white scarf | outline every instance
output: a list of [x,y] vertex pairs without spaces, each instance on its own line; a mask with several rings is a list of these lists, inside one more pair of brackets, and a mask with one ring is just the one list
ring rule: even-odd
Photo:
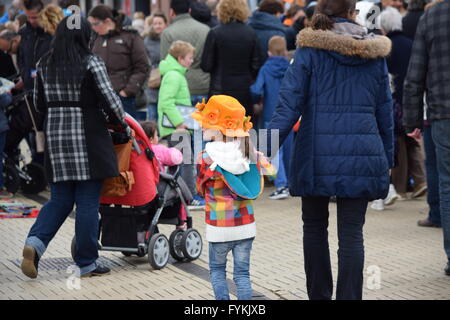
[[245,158],[242,153],[240,149],[240,141],[224,142],[215,141],[206,143],[205,150],[214,163],[210,166],[211,170],[215,170],[216,166],[220,166],[222,169],[227,171],[235,175],[239,175],[249,171],[250,169],[249,165],[250,163],[249,159]]

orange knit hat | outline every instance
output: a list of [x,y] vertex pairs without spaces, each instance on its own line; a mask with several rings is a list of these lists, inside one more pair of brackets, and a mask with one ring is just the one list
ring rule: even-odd
[[197,111],[191,114],[192,118],[198,121],[203,128],[208,129],[215,129],[221,131],[222,135],[233,137],[244,137],[249,136],[248,132],[254,125],[250,122],[251,116],[245,116],[245,108],[240,104],[238,100],[230,96],[222,95],[216,95],[211,97],[205,105],[205,99],[203,102],[196,105]]

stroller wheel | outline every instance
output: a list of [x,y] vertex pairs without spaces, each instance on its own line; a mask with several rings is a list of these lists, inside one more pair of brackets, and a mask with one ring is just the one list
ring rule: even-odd
[[5,162],[3,175],[4,173],[4,185],[7,191],[16,194],[20,187],[20,177],[18,172],[14,164],[7,163]]
[[37,163],[32,162],[27,165],[23,167],[23,171],[28,175],[30,179],[21,179],[21,187],[24,194],[36,194],[44,191],[47,185],[47,179],[46,181],[45,171],[44,167]]
[[184,259],[184,255],[182,249],[182,240],[184,231],[179,229],[177,229],[172,232],[170,237],[169,240],[170,249],[170,253],[173,258],[178,261],[183,261]]
[[199,232],[195,229],[189,229],[183,233],[183,236],[181,241],[182,245],[182,250],[185,257],[190,261],[197,259],[201,254],[203,245],[201,236]]
[[149,243],[148,248],[148,256],[149,262],[154,269],[157,270],[162,269],[167,264],[169,257],[169,243],[167,238],[164,234],[157,233],[152,236]]

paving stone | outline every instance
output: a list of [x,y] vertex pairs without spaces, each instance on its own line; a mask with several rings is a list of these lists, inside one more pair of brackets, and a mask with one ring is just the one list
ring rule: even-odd
[[[215,299],[209,280],[207,242],[203,238],[203,251],[200,259],[186,263],[179,263],[172,260],[164,269],[156,271],[151,268],[146,257],[140,258],[134,257],[126,258],[119,252],[100,252],[103,261],[111,264],[112,274],[105,277],[81,279],[81,290],[70,290],[67,285],[70,274],[66,273],[67,266],[71,264],[70,245],[74,232],[74,219],[67,219],[44,255],[38,278],[32,281],[20,272],[21,252],[27,234],[35,219],[0,219],[0,236],[3,244],[0,250],[0,300],[17,299],[138,299],[147,300],[170,299],[180,300],[191,299],[196,300]],[[417,220],[422,219],[427,209],[425,198],[419,200],[398,202],[383,212],[368,210],[364,232],[365,242],[364,299],[396,299],[403,300],[428,299],[433,300],[450,298],[450,277],[444,275],[445,257],[442,241],[442,229],[417,228]],[[307,299],[302,242],[302,225],[299,199],[294,198],[278,201],[269,200],[268,195],[274,190],[268,187],[263,196],[255,202],[255,209],[257,225],[257,236],[254,242],[251,260],[251,276],[255,299]],[[336,204],[330,204],[329,240],[333,274],[333,278],[337,279],[337,237]],[[380,290],[369,290],[370,275],[367,270],[371,266],[378,266],[380,271]],[[203,235],[205,230],[203,212],[193,212],[195,228]],[[233,262],[230,256],[227,271],[232,299],[236,298],[232,278]],[[161,225],[160,231],[169,236],[174,227]],[[38,205],[37,202],[18,196],[19,201]]]

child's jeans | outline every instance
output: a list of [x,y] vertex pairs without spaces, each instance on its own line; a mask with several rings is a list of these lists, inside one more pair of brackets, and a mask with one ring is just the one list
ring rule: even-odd
[[209,242],[209,257],[210,277],[216,300],[230,300],[229,291],[226,278],[226,270],[227,256],[230,250],[233,254],[234,264],[233,277],[237,290],[237,294],[238,300],[251,300],[252,296],[252,291],[249,272],[250,264],[250,255],[254,238],[249,239],[217,243]]

